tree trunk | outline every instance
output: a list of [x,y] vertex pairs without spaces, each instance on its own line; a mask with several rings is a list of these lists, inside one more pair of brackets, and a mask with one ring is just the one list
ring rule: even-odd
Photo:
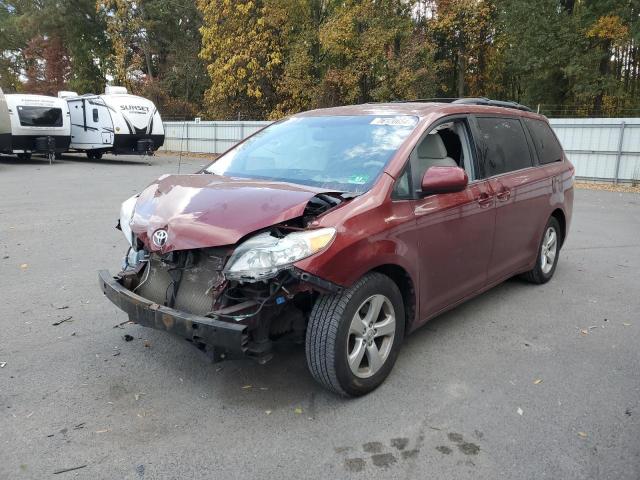
[[459,52],[457,61],[458,65],[457,66],[458,73],[457,80],[457,96],[461,98],[464,97],[465,82],[466,60],[463,54]]

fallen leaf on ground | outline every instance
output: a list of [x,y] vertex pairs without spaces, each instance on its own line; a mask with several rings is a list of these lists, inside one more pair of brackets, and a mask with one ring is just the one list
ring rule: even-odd
[[20,267],[22,269],[26,269],[28,268],[28,264],[24,263],[25,264],[21,264]]
[[588,434],[585,432],[580,431],[579,433],[578,431],[578,436],[582,438],[587,438]]
[[538,378],[539,379],[535,379],[533,383],[536,385],[540,384],[544,381],[542,379]]
[[295,407],[294,413],[297,414],[302,414],[303,412],[302,408],[298,407],[296,409]]
[[105,429],[103,430],[99,430],[94,433],[105,433],[110,431],[110,429]]
[[623,326],[631,326],[631,324],[626,322],[623,322]]
[[518,407],[517,412],[521,417],[523,414],[523,410],[519,407]]
[[56,322],[52,323],[53,326],[57,326],[65,322],[70,321],[73,317],[71,316],[69,316]]
[[588,335],[589,333],[589,331],[585,329],[581,329],[580,332],[583,335]]
[[266,415],[270,415],[272,412],[271,410],[266,410],[265,413]]

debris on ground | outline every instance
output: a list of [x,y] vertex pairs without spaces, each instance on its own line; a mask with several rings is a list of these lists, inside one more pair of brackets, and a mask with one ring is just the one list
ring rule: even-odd
[[144,340],[144,347],[149,348],[152,346],[151,342],[147,341],[149,340]]
[[302,408],[298,407],[294,409],[294,413],[297,414],[302,414],[303,412]]
[[6,366],[7,362],[0,362],[0,368],[4,368]]
[[134,337],[128,334],[125,334],[123,337],[123,339],[127,342],[133,341]]
[[114,326],[113,328],[123,328],[124,325],[131,323],[134,323],[129,320],[125,321],[115,325]]
[[536,379],[533,382],[534,385],[538,385],[542,383],[544,381],[540,378]]
[[120,355],[121,352],[119,351],[117,351],[113,353],[112,356],[115,356],[113,357]]
[[86,423],[87,422],[83,422],[81,423],[80,423],[74,426],[73,429],[76,430],[84,428],[84,426]]
[[273,412],[270,410],[265,410],[265,414],[267,415],[269,415]]
[[623,193],[640,193],[640,186],[632,185],[625,185],[609,183],[599,183],[579,182],[575,182],[575,188],[582,189],[595,190],[616,192]]
[[626,322],[623,322],[623,326],[631,326],[631,324]]
[[55,305],[51,305],[58,310],[62,310],[70,308],[69,307],[68,305],[61,305],[59,306]]
[[57,326],[65,322],[71,321],[73,317],[71,316],[69,316],[65,318],[56,322],[52,323],[53,326]]
[[244,389],[251,389],[252,387],[252,385],[245,385],[240,388]]
[[523,415],[523,411],[522,408],[518,407],[517,410],[518,415],[522,416]]
[[579,431],[578,434],[579,437],[583,438],[587,438],[588,434],[585,432]]
[[52,472],[55,475],[76,470],[81,469],[87,467],[86,463],[85,465],[78,466],[60,470]]
[[28,264],[24,263],[25,264],[21,264],[20,267],[20,268],[24,270],[28,268]]

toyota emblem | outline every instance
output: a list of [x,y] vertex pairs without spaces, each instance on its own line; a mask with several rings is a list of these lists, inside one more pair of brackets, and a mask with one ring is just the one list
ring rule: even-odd
[[155,231],[152,237],[152,241],[155,246],[159,248],[162,248],[166,243],[168,236],[168,235],[167,231],[163,229],[158,229],[160,230]]

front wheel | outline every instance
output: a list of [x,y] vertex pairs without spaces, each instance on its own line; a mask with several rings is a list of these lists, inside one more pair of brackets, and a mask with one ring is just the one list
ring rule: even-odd
[[558,262],[560,247],[562,240],[562,232],[558,220],[554,217],[550,217],[545,227],[542,239],[539,246],[536,263],[533,269],[523,275],[524,279],[533,283],[540,284],[548,282],[552,278]]
[[306,333],[306,355],[308,367],[316,381],[328,389],[345,396],[361,396],[377,388],[388,376],[396,360],[404,335],[405,313],[401,294],[396,284],[388,276],[373,272],[364,276],[351,287],[340,294],[320,296],[313,307]]

